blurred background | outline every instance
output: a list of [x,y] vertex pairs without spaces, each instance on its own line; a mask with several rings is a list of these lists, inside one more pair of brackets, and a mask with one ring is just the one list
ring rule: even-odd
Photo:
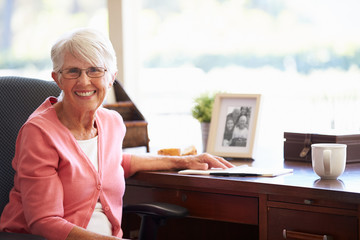
[[0,0],[0,75],[17,75],[51,80],[51,70],[50,49],[54,41],[63,33],[71,29],[81,27],[94,27],[104,32],[109,33],[109,10],[122,15],[122,22],[116,23],[123,32],[124,87],[149,123],[150,150],[154,152],[163,147],[183,147],[194,144],[201,151],[201,139],[200,124],[191,115],[194,98],[205,92],[252,93],[262,95],[257,130],[255,151],[270,158],[282,158],[283,132],[288,131],[310,133],[360,133],[360,45],[359,16],[360,2],[356,0],[315,0],[306,2],[299,0],[153,0],[122,0],[122,9],[108,9],[108,0]]

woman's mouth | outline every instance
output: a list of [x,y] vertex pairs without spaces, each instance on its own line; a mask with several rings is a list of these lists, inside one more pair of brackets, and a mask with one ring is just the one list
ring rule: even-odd
[[75,92],[76,95],[83,97],[87,97],[92,95],[95,94],[96,91],[95,90],[93,91],[87,91]]

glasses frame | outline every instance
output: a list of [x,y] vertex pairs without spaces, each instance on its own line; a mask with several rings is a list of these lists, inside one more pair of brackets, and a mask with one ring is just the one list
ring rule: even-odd
[[[107,69],[102,67],[91,67],[83,69],[74,67],[70,67],[72,68],[67,68],[59,71],[60,75],[61,73],[62,75],[65,79],[75,79],[79,78],[82,74],[83,71],[85,71],[86,75],[90,78],[99,78],[104,76],[107,71]],[[76,77],[65,77],[63,73],[64,71],[69,70],[71,69],[76,69],[80,70],[78,76]],[[101,69],[103,70],[103,75],[95,77],[91,76],[89,76],[89,73],[91,69],[94,69],[92,68]]]

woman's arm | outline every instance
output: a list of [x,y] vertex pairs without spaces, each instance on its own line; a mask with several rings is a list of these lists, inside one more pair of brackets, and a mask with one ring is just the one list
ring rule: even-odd
[[121,239],[113,236],[105,236],[89,231],[77,226],[74,226],[74,227],[70,232],[66,240],[118,240]]
[[148,155],[131,155],[131,169],[130,176],[140,171],[170,170],[189,169],[206,170],[212,168],[229,168],[235,166],[224,159],[220,157],[214,156],[207,153],[202,153],[204,154],[185,156],[164,156],[158,155],[154,156]]

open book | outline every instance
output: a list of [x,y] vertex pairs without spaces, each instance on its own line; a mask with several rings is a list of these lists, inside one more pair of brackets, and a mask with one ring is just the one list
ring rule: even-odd
[[260,168],[250,167],[246,165],[242,165],[240,166],[239,166],[227,169],[221,169],[199,170],[182,170],[178,172],[179,174],[196,175],[204,175],[225,176],[234,176],[243,177],[256,176],[269,177],[273,177],[285,174],[292,173],[294,169],[276,168],[278,169],[270,168]]

